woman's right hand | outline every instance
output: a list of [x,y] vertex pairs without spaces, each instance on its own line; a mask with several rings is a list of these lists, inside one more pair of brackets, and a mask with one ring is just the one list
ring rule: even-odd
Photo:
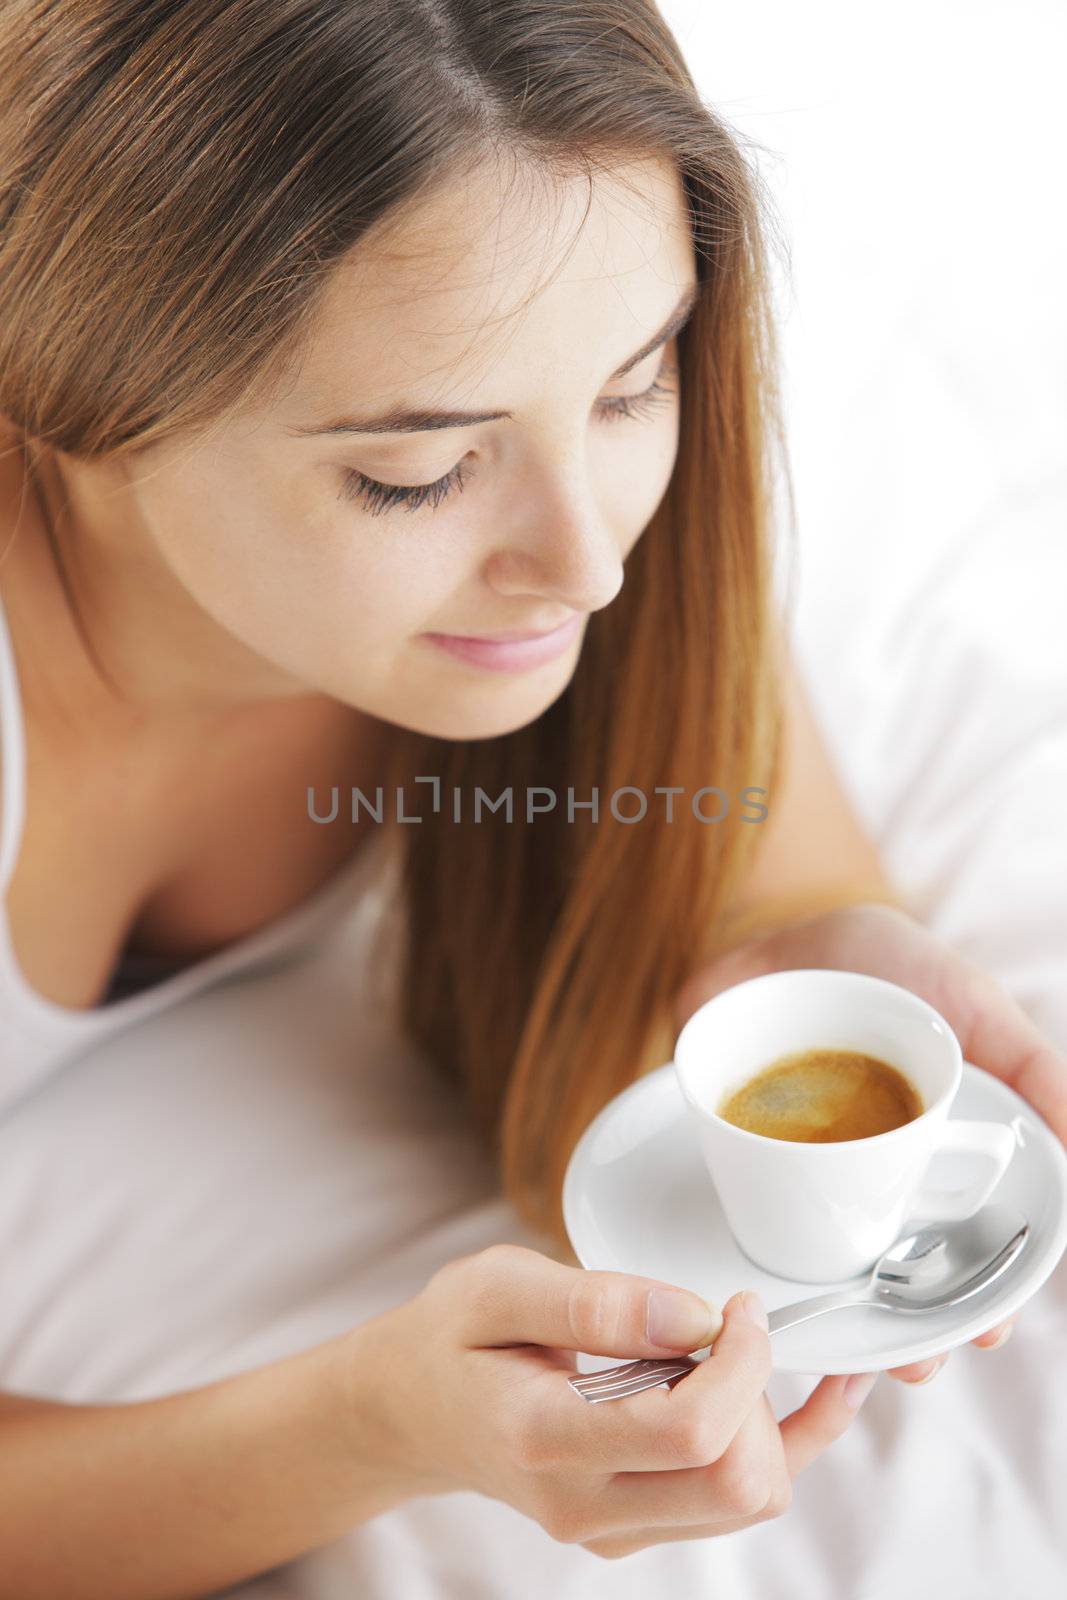
[[[572,1351],[624,1360],[701,1349],[713,1335],[703,1300],[673,1288],[705,1321],[673,1344],[652,1343],[645,1330],[649,1290],[674,1287],[639,1275],[568,1267],[521,1245],[497,1244],[445,1264],[413,1299],[376,1320],[377,1339],[372,1360],[360,1362],[384,1419],[389,1467],[409,1480],[414,1494],[473,1490],[512,1505],[561,1543],[574,1543],[610,1559],[660,1543],[729,1533],[779,1515],[791,1504],[793,1479],[846,1430],[855,1413],[845,1402],[846,1376],[823,1377],[799,1410],[777,1423],[764,1390],[773,1369],[769,1334],[747,1314],[741,1292],[729,1299],[711,1355],[669,1389],[662,1386],[614,1401],[590,1404],[565,1381],[576,1370]],[[851,1392],[863,1398],[875,1375],[860,1375]]]

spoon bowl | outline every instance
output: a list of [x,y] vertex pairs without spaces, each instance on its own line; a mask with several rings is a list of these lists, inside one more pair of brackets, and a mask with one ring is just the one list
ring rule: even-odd
[[1024,1247],[1031,1228],[1025,1218],[1011,1207],[990,1204],[968,1219],[927,1225],[902,1237],[887,1250],[866,1278],[847,1288],[779,1307],[768,1315],[771,1334],[838,1307],[869,1304],[900,1312],[916,1313],[950,1306],[977,1293],[1007,1269]]

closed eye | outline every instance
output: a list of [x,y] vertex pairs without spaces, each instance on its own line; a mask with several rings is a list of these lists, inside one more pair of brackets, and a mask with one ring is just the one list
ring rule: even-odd
[[[354,469],[346,470],[341,498],[360,502],[371,515],[379,515],[393,508],[402,506],[410,513],[429,503],[434,510],[455,490],[462,491],[468,475],[461,460],[447,475],[427,485],[385,485]],[[661,371],[647,390],[636,396],[611,397],[598,403],[596,409],[598,419],[605,422],[646,419],[675,398],[677,391],[674,385],[663,381],[664,377],[676,378],[678,368],[672,367],[668,372]]]

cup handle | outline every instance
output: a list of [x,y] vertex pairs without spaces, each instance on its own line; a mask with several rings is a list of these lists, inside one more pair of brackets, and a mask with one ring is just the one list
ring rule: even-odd
[[970,1217],[985,1204],[1002,1177],[1014,1153],[1016,1140],[1013,1130],[1005,1124],[987,1121],[949,1120],[943,1127],[931,1159],[945,1151],[973,1154],[985,1158],[985,1170],[969,1184],[957,1189],[938,1189],[927,1186],[920,1188],[912,1203],[907,1220],[961,1220]]

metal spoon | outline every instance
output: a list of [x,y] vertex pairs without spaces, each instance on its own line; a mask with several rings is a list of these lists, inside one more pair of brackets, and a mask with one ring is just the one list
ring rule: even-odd
[[[1005,1271],[1024,1248],[1031,1227],[1022,1215],[1011,1207],[990,1204],[968,1219],[931,1225],[906,1233],[884,1253],[867,1277],[843,1289],[789,1304],[769,1312],[770,1335],[841,1306],[869,1305],[900,1313],[922,1313],[951,1306],[977,1293]],[[589,1402],[620,1398],[683,1376],[700,1363],[689,1355],[672,1358],[642,1358],[567,1380]]]

